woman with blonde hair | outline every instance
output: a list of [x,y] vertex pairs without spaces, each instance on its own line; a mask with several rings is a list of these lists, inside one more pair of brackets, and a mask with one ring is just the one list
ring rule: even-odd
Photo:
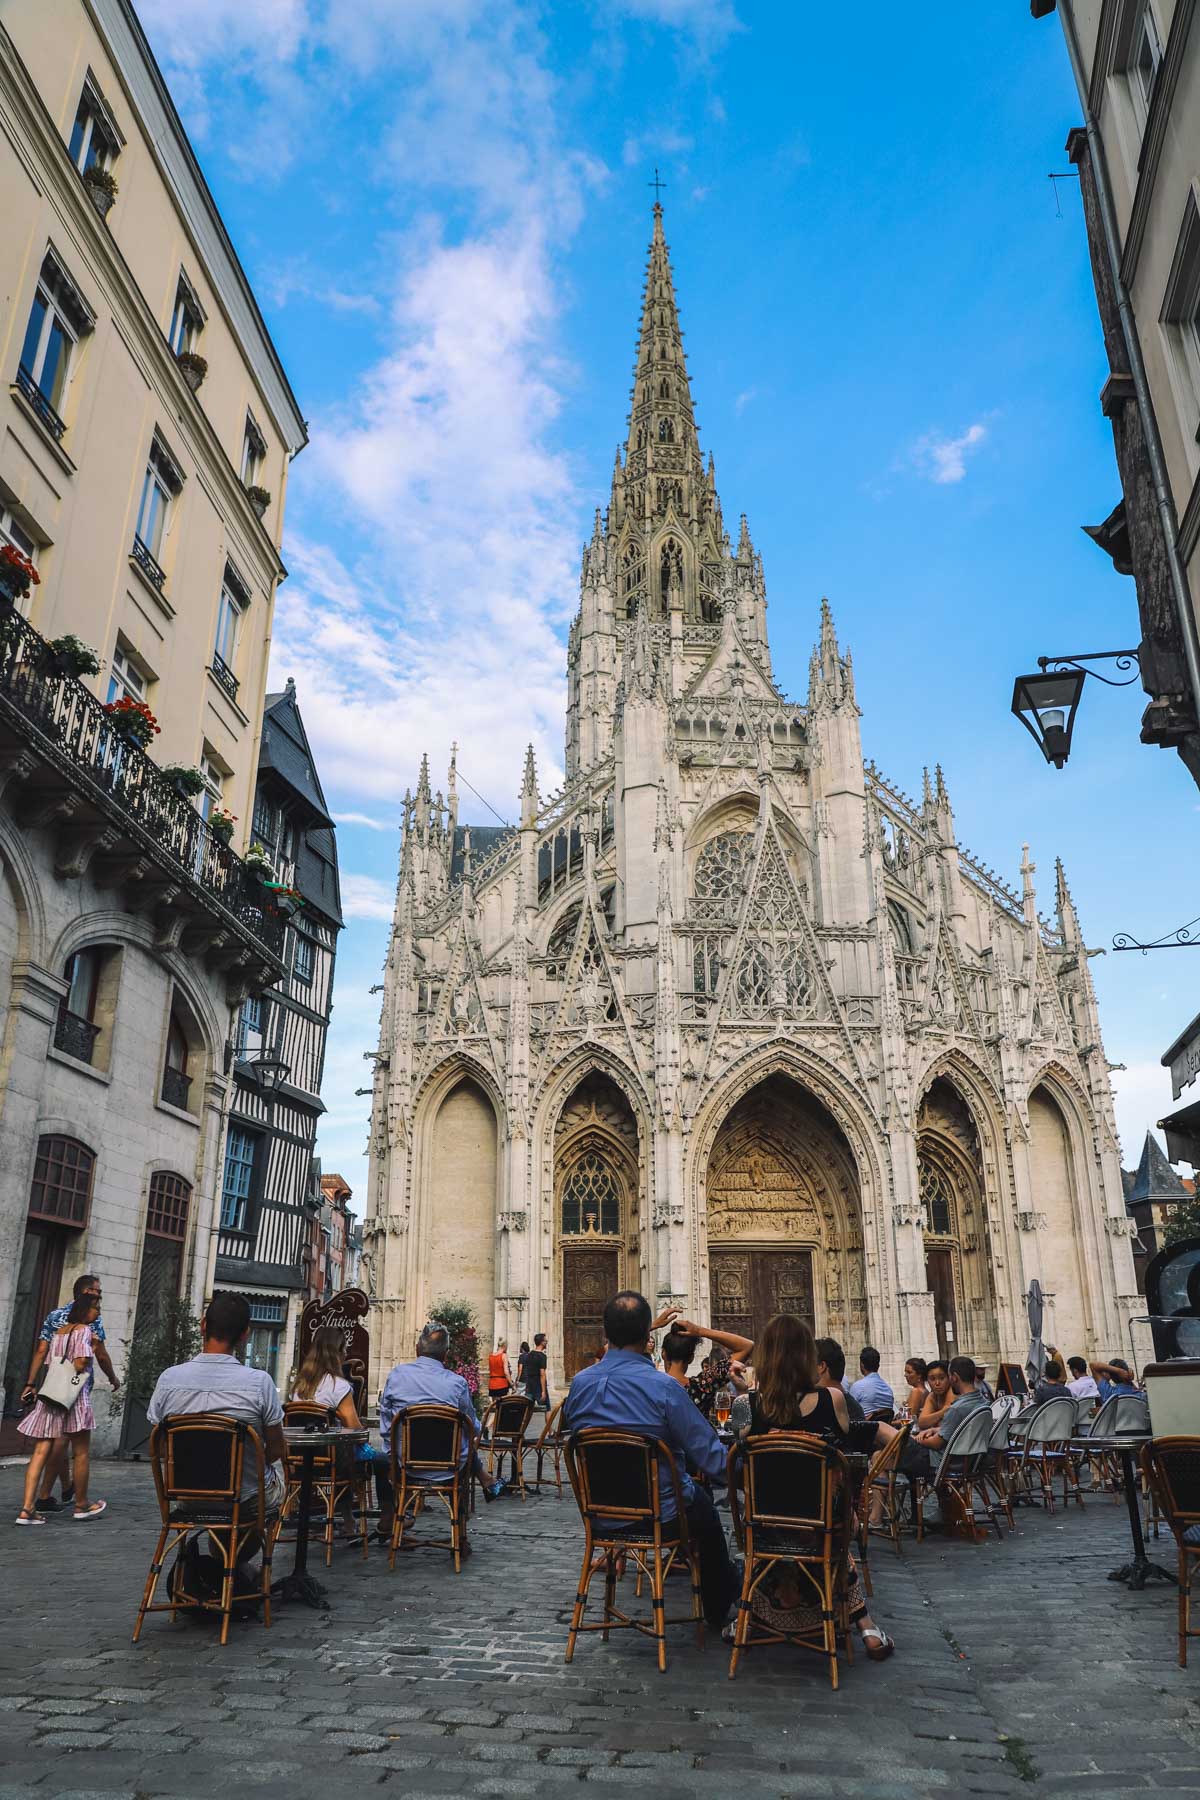
[[[779,1314],[771,1319],[756,1342],[754,1368],[758,1386],[734,1406],[740,1441],[775,1432],[802,1432],[816,1435],[835,1448],[845,1448],[850,1422],[843,1390],[819,1385],[817,1346],[809,1325],[793,1315]],[[796,1633],[822,1629],[821,1607],[813,1601],[811,1588],[789,1563],[778,1563],[755,1589],[751,1599],[754,1616],[769,1630]],[[850,1617],[858,1627],[868,1658],[881,1662],[893,1653],[895,1643],[869,1616],[853,1556],[848,1557],[848,1590]],[[849,1495],[839,1494],[836,1504],[839,1510],[849,1503]],[[725,1628],[728,1639],[733,1637],[733,1626]]]
[[[342,1374],[345,1346],[341,1331],[332,1327],[321,1327],[315,1332],[310,1346],[299,1367],[292,1390],[291,1399],[325,1406],[342,1427],[356,1430],[362,1428],[352,1385]],[[390,1538],[394,1496],[387,1465],[388,1455],[366,1443],[357,1448],[355,1460],[373,1464],[380,1519],[377,1536]],[[343,1500],[343,1523],[348,1531],[353,1527],[350,1513],[351,1495],[348,1489]]]
[[488,1357],[488,1381],[489,1399],[494,1401],[504,1397],[513,1386],[513,1373],[507,1350],[507,1339],[499,1338],[495,1349]]

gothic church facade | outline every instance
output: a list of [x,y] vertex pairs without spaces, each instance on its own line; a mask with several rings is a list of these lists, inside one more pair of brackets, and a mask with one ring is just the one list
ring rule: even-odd
[[850,1349],[874,1341],[894,1375],[910,1351],[1024,1360],[1028,1284],[1036,1276],[1047,1296],[1045,1336],[1071,1353],[1117,1352],[1138,1306],[1106,1061],[1086,950],[1061,865],[1050,922],[1039,916],[1028,854],[1018,895],[961,848],[941,769],[914,803],[863,757],[852,667],[824,601],[805,702],[787,700],[772,675],[763,569],[743,516],[735,545],[725,527],[712,464],[699,449],[661,209],[655,207],[627,443],[617,456],[609,505],[583,552],[580,609],[569,634],[566,786],[543,802],[531,751],[524,768],[519,826],[503,832],[460,827],[453,764],[446,794],[433,794],[426,763],[406,804],[400,873],[375,1067],[364,1263],[377,1307],[371,1335],[377,1374],[405,1355],[436,1300],[462,1296],[476,1307],[482,1337],[549,1335],[555,1389],[591,1356],[605,1297],[622,1285],[751,1336],[776,1309],[795,1310]]

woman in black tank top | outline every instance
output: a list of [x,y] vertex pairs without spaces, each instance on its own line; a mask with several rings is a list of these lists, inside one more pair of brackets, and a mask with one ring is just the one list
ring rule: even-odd
[[[819,1386],[816,1346],[810,1327],[792,1315],[780,1314],[770,1321],[756,1344],[754,1364],[757,1386],[749,1395],[749,1419],[739,1432],[739,1439],[782,1431],[809,1432],[835,1447],[844,1447],[848,1434],[849,1419],[844,1392]],[[820,1628],[820,1610],[808,1597],[807,1584],[801,1582],[792,1566],[785,1562],[777,1564],[755,1590],[751,1600],[754,1613],[768,1629],[797,1632]],[[848,1590],[851,1620],[857,1625],[870,1660],[885,1660],[895,1649],[894,1641],[870,1619],[853,1556],[849,1558]]]

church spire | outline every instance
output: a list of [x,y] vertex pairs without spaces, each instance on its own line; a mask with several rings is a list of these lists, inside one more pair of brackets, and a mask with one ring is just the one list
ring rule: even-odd
[[664,236],[662,206],[656,202],[642,304],[626,459],[651,446],[681,446],[695,450],[696,438],[694,414],[668,247]]

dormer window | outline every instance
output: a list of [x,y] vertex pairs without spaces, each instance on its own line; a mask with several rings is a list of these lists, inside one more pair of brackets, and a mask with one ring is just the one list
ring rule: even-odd
[[68,146],[71,159],[81,176],[94,167],[109,169],[119,155],[123,138],[93,76],[89,71],[79,102]]

